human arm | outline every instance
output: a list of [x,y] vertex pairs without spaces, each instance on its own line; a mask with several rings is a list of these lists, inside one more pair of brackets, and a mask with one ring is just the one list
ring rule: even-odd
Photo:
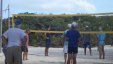
[[21,40],[22,46],[26,46],[26,43],[27,39],[25,35]]

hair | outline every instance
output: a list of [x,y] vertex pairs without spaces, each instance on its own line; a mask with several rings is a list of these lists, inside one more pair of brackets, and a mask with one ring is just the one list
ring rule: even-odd
[[28,29],[26,29],[26,32],[30,32],[30,30]]
[[75,27],[72,23],[71,29],[75,29]]

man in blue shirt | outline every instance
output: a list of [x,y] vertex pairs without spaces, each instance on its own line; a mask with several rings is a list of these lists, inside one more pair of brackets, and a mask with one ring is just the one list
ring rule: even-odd
[[104,49],[105,39],[105,33],[103,32],[101,27],[99,27],[99,31],[100,31],[98,35],[97,33],[97,39],[98,43],[96,44],[98,44],[99,56],[100,59],[105,59],[105,53]]
[[68,59],[67,64],[70,64],[70,61],[73,60],[73,64],[76,64],[76,58],[78,51],[78,44],[80,36],[80,34],[78,30],[75,30],[75,28],[77,25],[77,23],[73,22],[70,30],[67,32],[66,37],[68,41]]

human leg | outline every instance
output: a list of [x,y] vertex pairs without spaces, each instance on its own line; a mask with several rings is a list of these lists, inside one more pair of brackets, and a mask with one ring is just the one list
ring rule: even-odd
[[90,47],[89,45],[90,57],[92,54],[91,45]]
[[86,55],[86,46],[84,49],[84,55]]
[[8,47],[6,53],[6,58],[7,64],[14,64],[13,59],[13,47]]
[[87,46],[88,45],[84,44],[84,55],[86,55],[86,50]]
[[76,62],[76,58],[78,51],[78,47],[75,47],[73,50],[73,64],[74,64],[78,63]]
[[5,59],[5,61],[4,59],[5,64],[7,64],[6,57],[6,53],[7,49],[5,48],[2,49]]
[[28,60],[28,48],[26,46],[25,51],[25,60]]
[[99,59],[102,59],[102,45],[99,44],[98,48],[99,52]]
[[102,45],[102,51],[103,59],[105,59],[105,56],[104,45]]
[[68,55],[67,52],[68,54],[68,46],[66,45],[65,44],[63,48],[64,56],[65,64],[67,63],[67,59]]
[[64,53],[64,56],[65,64],[67,63],[67,57],[68,59],[67,53]]
[[68,57],[67,64],[70,64],[71,60],[72,54],[68,54]]
[[21,48],[19,46],[15,46],[13,52],[14,60],[14,64],[22,64],[22,57]]
[[25,52],[25,57],[27,61],[28,59],[28,52]]
[[77,54],[73,54],[73,64],[76,64],[76,58]]
[[47,39],[46,41],[45,52],[45,56],[48,56],[48,52],[50,45],[50,39]]
[[25,60],[25,46],[23,46],[21,47],[22,51],[22,60]]
[[46,47],[45,50],[45,56],[48,56],[48,49],[50,49]]
[[24,61],[25,59],[25,52],[22,52],[22,57]]

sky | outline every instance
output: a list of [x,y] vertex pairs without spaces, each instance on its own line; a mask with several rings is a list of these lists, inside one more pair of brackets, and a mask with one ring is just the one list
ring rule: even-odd
[[[49,13],[56,14],[65,14],[63,13],[67,14],[71,14],[84,13],[100,13],[109,12],[113,12],[113,7],[112,9],[113,5],[113,0],[3,0],[3,10],[7,9],[9,3],[10,7],[10,16],[12,16],[12,14],[24,13],[25,12],[40,14],[51,14]],[[3,11],[3,17],[7,18],[8,16],[8,15],[7,11]]]

